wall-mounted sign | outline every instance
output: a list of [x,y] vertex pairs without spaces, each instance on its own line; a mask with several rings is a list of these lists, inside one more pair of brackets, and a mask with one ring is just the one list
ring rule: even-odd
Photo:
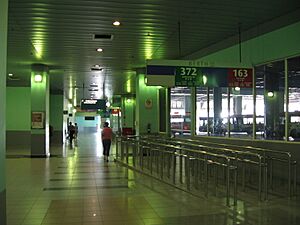
[[152,104],[152,99],[146,99],[145,102],[145,107],[149,109],[152,108],[153,102]]
[[44,112],[32,112],[31,115],[31,128],[34,129],[44,129],[45,125],[44,127]]

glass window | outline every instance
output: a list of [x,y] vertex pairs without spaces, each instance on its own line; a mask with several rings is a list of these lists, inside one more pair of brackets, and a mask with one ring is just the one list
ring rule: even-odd
[[284,61],[277,61],[260,66],[255,68],[256,74],[256,86],[257,90],[256,103],[256,113],[257,117],[256,122],[257,123],[256,134],[261,133],[261,138],[275,140],[284,140],[285,117],[284,114],[285,107],[284,102]]
[[292,141],[300,141],[300,57],[294,57],[296,58],[289,59],[288,62],[288,76],[289,98],[289,102],[288,107],[289,115],[288,113],[289,123],[289,140]]
[[230,129],[230,135],[231,137],[240,138],[252,138],[253,124],[253,99],[252,88],[241,88],[237,87],[231,89],[231,95],[230,102],[231,100],[230,117],[231,126]]
[[198,87],[196,90],[196,134],[199,135],[208,135],[208,133],[207,128],[212,124],[211,121],[209,125],[208,121],[208,114],[209,110],[208,99],[208,88],[204,87]]
[[213,107],[212,112],[214,113],[209,113],[211,118],[212,115],[212,128],[211,135],[214,136],[225,136],[227,131],[228,111],[228,101],[227,88],[217,87],[212,89],[213,92],[212,99],[210,94],[210,103]]
[[171,131],[172,135],[176,136],[181,135],[191,135],[191,89],[189,88],[181,87],[177,87],[175,88],[171,88],[171,108],[170,117]]

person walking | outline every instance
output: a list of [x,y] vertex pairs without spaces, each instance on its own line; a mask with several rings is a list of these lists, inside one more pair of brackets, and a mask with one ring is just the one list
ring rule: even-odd
[[68,132],[70,145],[72,148],[72,143],[74,138],[75,130],[75,126],[70,122],[68,128]]
[[110,149],[112,138],[112,130],[109,126],[109,124],[110,123],[106,122],[104,123],[104,127],[102,131],[102,137],[103,151],[104,159],[107,163],[108,161],[110,151]]
[[75,127],[74,139],[77,139],[78,135],[78,126],[76,122],[74,127]]

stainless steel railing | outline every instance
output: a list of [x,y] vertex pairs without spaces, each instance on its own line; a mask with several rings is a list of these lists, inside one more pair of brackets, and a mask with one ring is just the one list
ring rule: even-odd
[[[187,191],[191,191],[191,173],[192,171],[195,182],[193,184],[197,190],[199,188],[197,176],[199,178],[199,170],[194,171],[191,166],[191,162],[203,162],[205,167],[204,176],[205,197],[208,195],[208,167],[211,166],[225,168],[227,172],[226,179],[226,205],[230,206],[230,188],[231,178],[233,181],[233,204],[236,205],[237,201],[237,178],[236,167],[231,164],[231,158],[220,154],[211,153],[204,151],[198,151],[187,149],[181,147],[143,140],[136,136],[136,139],[130,138],[117,138],[117,151],[116,156],[118,161],[134,167],[144,171],[148,171],[150,175],[156,174],[160,180],[171,180],[171,185],[184,184]],[[145,155],[147,159],[146,168],[144,160]],[[121,145],[124,150],[119,152]],[[131,152],[128,151],[130,146]],[[132,156],[132,160],[128,159]]]
[[233,150],[227,148],[223,148],[213,147],[191,143],[187,141],[179,139],[172,139],[156,137],[146,137],[149,139],[154,139],[161,142],[175,145],[179,146],[183,146],[192,148],[196,150],[204,150],[208,152],[213,152],[217,154],[223,154],[231,158],[231,159],[235,164],[238,168],[242,167],[242,188],[245,192],[245,165],[257,166],[258,172],[258,188],[257,186],[258,194],[258,198],[262,201],[263,185],[264,187],[264,200],[267,200],[268,195],[267,184],[267,166],[263,159],[263,158],[260,154],[256,153]]

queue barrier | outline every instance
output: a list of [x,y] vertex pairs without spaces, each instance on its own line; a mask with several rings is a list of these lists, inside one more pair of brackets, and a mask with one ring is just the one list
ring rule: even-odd
[[[246,170],[249,166],[256,166],[258,170],[258,185],[257,187],[259,200],[268,200],[268,184],[272,185],[271,179],[273,175],[271,171],[272,167],[269,163],[273,163],[278,161],[287,162],[283,157],[275,157],[269,154],[271,151],[260,152],[242,151],[233,149],[207,146],[202,144],[197,144],[196,140],[183,139],[165,138],[161,136],[154,136],[148,135],[146,136],[118,136],[116,139],[116,160],[132,166],[136,169],[140,170],[167,182],[175,186],[179,184],[184,186],[187,191],[191,191],[191,186],[197,190],[199,189],[199,181],[203,182],[204,195],[208,197],[209,179],[212,176],[214,180],[214,192],[217,193],[220,167],[223,171],[223,179],[226,185],[226,205],[230,206],[230,183],[233,182],[233,204],[236,205],[237,199],[238,174],[241,174],[241,188],[245,192],[245,184]],[[294,181],[293,193],[296,193],[296,161],[292,161],[291,155],[286,159],[291,163],[287,165],[294,165]],[[291,192],[291,168],[288,168],[289,174],[288,182],[289,196],[292,196]],[[262,199],[262,193],[264,193],[264,199]],[[289,155],[285,153],[281,155]]]
[[[197,151],[179,147],[145,140],[139,137],[117,137],[117,144],[116,160],[120,162],[124,163],[167,182],[172,185],[182,187],[188,191],[192,188],[199,190],[199,182],[200,176],[203,183],[204,195],[208,197],[209,187],[210,170],[215,174],[214,185],[216,195],[216,189],[218,186],[217,174],[220,168],[226,171],[225,183],[226,189],[226,205],[230,207],[230,199],[233,198],[233,205],[237,205],[237,173],[236,166],[232,165],[230,157],[224,155],[206,152],[204,151]],[[204,172],[200,174],[200,170],[194,168],[199,168],[200,163],[202,163],[204,168]],[[233,184],[231,188],[231,183]]]

